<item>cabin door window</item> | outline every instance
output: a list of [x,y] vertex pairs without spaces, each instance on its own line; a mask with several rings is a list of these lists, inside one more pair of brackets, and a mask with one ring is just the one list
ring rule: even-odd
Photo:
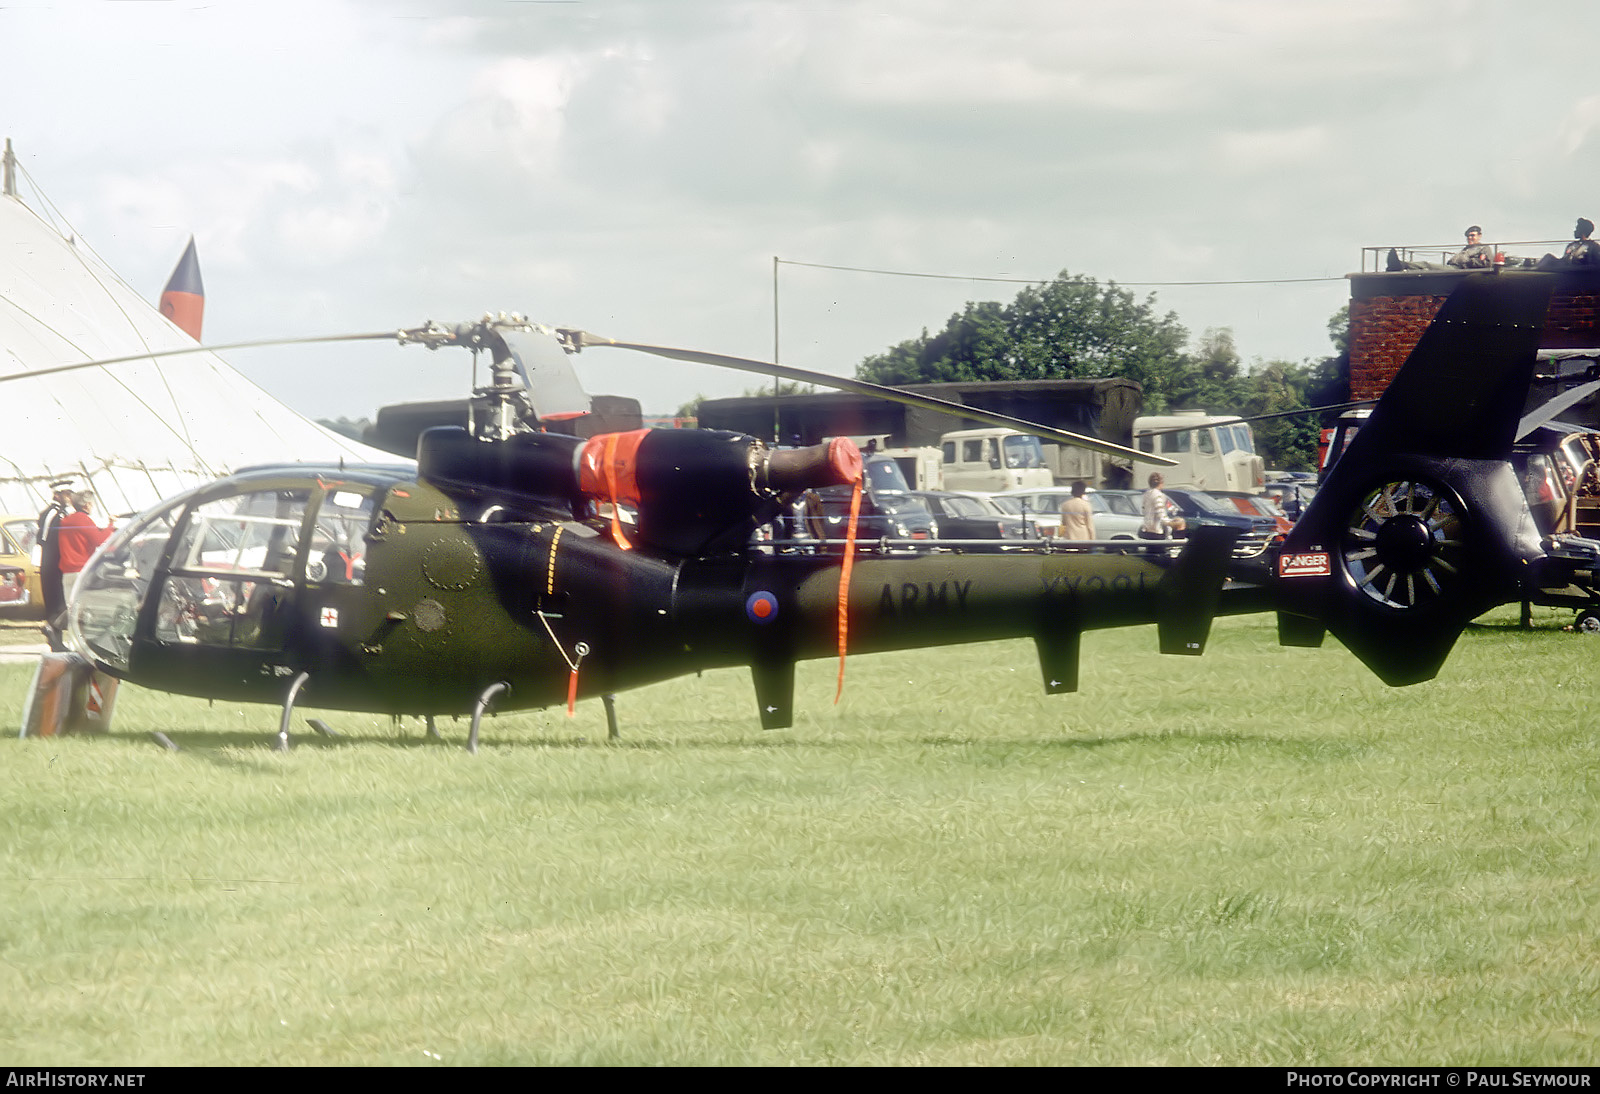
[[160,642],[260,649],[281,649],[292,610],[303,537],[302,532],[310,490],[301,488],[267,490],[215,500],[193,508],[172,552],[156,622],[155,637]]

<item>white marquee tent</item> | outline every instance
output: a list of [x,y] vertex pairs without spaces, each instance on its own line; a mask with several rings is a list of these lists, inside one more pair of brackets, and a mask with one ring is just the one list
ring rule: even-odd
[[[0,513],[35,514],[47,503],[49,481],[69,473],[97,494],[99,518],[143,509],[161,498],[246,465],[295,461],[396,462],[394,457],[335,434],[280,404],[211,352],[201,352],[0,382]],[[194,346],[194,342],[82,246],[58,233],[13,196],[0,195],[0,377],[54,366],[133,355],[152,350]]]

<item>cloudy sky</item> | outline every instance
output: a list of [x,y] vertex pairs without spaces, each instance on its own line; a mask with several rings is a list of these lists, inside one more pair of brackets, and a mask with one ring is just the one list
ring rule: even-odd
[[[1011,298],[1020,284],[1068,270],[1151,294],[1195,335],[1229,326],[1246,361],[1320,357],[1365,246],[1456,242],[1473,221],[1495,242],[1565,239],[1579,214],[1600,221],[1600,88],[1592,55],[1600,23],[1589,0],[993,0],[395,0],[240,3],[223,0],[8,0],[0,12],[0,136],[11,137],[27,176],[22,196],[38,209],[37,191],[131,284],[154,301],[191,233],[206,281],[208,342],[383,329],[507,310],[620,338],[772,358],[776,259],[779,357],[796,366],[849,375],[861,357],[942,323],[967,300]],[[368,415],[381,402],[462,394],[466,357],[375,346],[238,352],[228,358],[267,389],[313,417]],[[638,395],[648,411],[668,412],[695,394],[736,395],[756,378],[594,349],[579,358],[590,391]],[[954,276],[910,277],[817,268],[824,265]]]

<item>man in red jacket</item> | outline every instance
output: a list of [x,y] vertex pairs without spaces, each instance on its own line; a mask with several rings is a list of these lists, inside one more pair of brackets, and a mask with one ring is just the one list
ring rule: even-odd
[[60,519],[58,527],[60,562],[65,596],[69,603],[79,574],[97,548],[111,533],[112,527],[99,528],[90,514],[94,499],[93,494],[87,491],[72,494],[73,511]]

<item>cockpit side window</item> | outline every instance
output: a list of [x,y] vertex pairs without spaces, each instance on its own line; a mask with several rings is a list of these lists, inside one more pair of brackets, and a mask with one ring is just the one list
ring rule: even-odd
[[342,485],[327,490],[315,517],[306,566],[307,581],[318,583],[362,585],[364,581],[366,537],[374,516],[375,498],[367,488]]
[[291,577],[309,493],[308,489],[266,491],[221,499],[194,508],[171,560],[172,569],[210,573],[247,573]]
[[309,487],[260,491],[218,499],[192,508],[173,548],[155,626],[155,638],[164,642],[270,649],[281,648],[292,600],[296,560],[299,553],[306,509],[313,493]]

